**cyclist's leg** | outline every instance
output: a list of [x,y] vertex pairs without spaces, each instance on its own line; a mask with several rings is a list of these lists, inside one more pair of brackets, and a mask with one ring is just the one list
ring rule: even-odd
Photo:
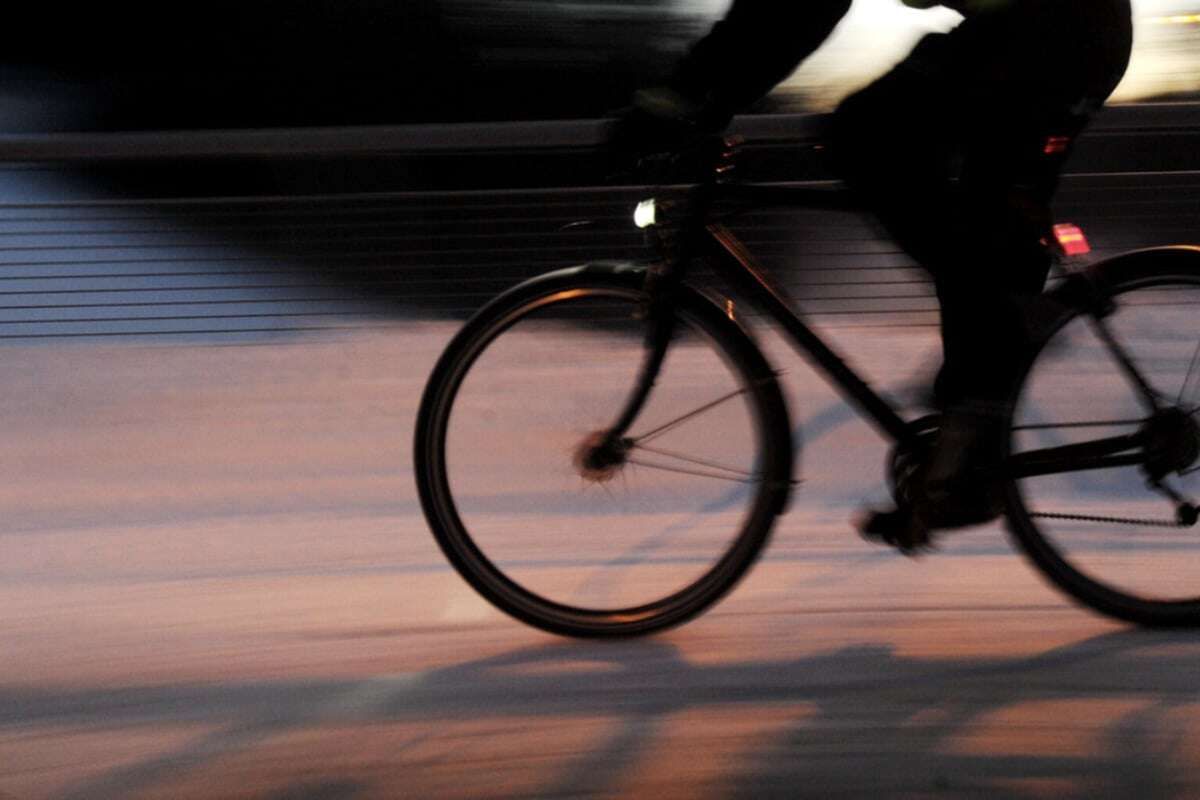
[[[844,102],[835,116],[833,149],[847,181],[863,195],[901,246],[933,274],[943,312],[944,364],[937,382],[937,400],[947,415],[926,475],[927,485],[972,474],[963,458],[986,458],[1000,451],[1003,411],[1000,405],[1020,363],[1024,340],[1020,298],[1040,291],[1049,261],[1040,240],[1048,229],[1048,205],[1067,147],[1046,145],[1051,138],[1066,145],[1082,125],[1082,106],[1065,104],[1065,97],[1084,97],[1098,85],[1110,89],[1126,62],[1119,51],[1106,58],[1075,59],[1067,70],[1062,56],[1075,54],[1072,46],[1028,48],[1031,42],[1062,34],[1061,20],[1015,13],[970,19],[949,35],[927,37],[898,68]],[[962,485],[951,490],[977,507],[928,516],[915,527],[951,527],[980,521],[995,513],[994,492]],[[919,537],[909,513],[903,513],[883,522],[905,528],[898,539]],[[1123,0],[1106,0],[1118,14]]]
[[994,12],[974,14],[949,34],[928,36],[890,73],[846,100],[835,114],[833,150],[845,179],[863,195],[900,245],[933,275],[943,310],[944,368],[938,380],[937,399],[944,409],[972,400],[1001,399],[1018,363],[1022,336],[1021,297],[1041,291],[1049,260],[1039,240],[1049,231],[1048,205],[1071,141],[1086,121],[1086,112],[1110,93],[1127,64],[1130,38],[1128,0],[1066,0],[1053,4],[1013,0]]
[[[1053,175],[1021,182],[1040,186],[1012,185],[1018,165],[1041,156],[1043,140],[1036,125],[1001,110],[985,121],[982,110],[954,100],[955,84],[931,79],[928,69],[912,68],[927,59],[917,52],[912,59],[842,104],[835,119],[835,146],[845,178],[863,196],[898,243],[932,275],[942,311],[943,364],[933,391],[935,405],[942,411],[967,409],[982,428],[997,409],[1018,366],[1023,334],[1020,297],[1040,292],[1048,265],[1048,256],[1040,240],[1049,220],[1045,208]],[[904,120],[902,131],[885,139],[875,135],[890,120]],[[922,47],[942,47],[944,42],[935,38]]]
[[1002,397],[1017,360],[1013,352],[1021,335],[1018,297],[1040,291],[1049,261],[1040,240],[1049,223],[1046,209],[1057,164],[1040,164],[1046,127],[1019,103],[979,86],[990,102],[974,103],[961,98],[968,88],[960,79],[942,80],[940,74],[953,71],[955,59],[952,37],[930,37],[898,68],[845,101],[835,115],[833,147],[842,175],[865,199],[897,243],[933,276],[943,315],[944,366],[936,386],[937,405],[944,409],[976,397]]

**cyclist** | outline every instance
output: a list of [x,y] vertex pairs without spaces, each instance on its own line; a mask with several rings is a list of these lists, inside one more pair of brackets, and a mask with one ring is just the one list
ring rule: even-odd
[[[963,14],[964,20],[948,34],[929,34],[890,72],[844,100],[832,116],[829,145],[836,171],[863,197],[898,243],[933,276],[942,314],[943,363],[929,398],[942,415],[931,453],[896,508],[866,515],[862,532],[909,552],[929,543],[930,531],[982,523],[998,516],[1001,502],[989,481],[975,477],[1001,452],[1003,409],[1024,341],[1020,298],[1040,293],[1049,267],[1050,201],[1062,166],[1078,133],[1115,87],[1127,66],[1132,40],[1128,0],[905,0],[906,5],[923,8],[944,4]],[[633,110],[618,124],[614,138],[621,145],[663,146],[689,132],[721,129],[737,111],[764,94],[821,44],[849,8],[850,0],[809,0],[784,4],[771,0],[735,0],[726,17],[689,51],[666,86],[636,93]]]

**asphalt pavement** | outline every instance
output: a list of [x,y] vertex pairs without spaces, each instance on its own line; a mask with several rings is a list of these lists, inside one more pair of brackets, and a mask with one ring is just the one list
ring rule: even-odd
[[[994,525],[952,538],[938,552],[915,561],[857,539],[850,520],[861,506],[882,500],[883,442],[780,350],[797,422],[805,433],[804,484],[763,560],[727,601],[680,629],[643,640],[601,644],[565,640],[534,631],[490,608],[445,564],[420,516],[407,460],[416,398],[425,374],[454,324],[441,322],[235,346],[111,344],[8,346],[2,369],[9,394],[2,493],[6,516],[1,572],[0,791],[12,798],[203,798],[765,796],[1189,797],[1196,792],[1200,700],[1194,681],[1200,650],[1193,634],[1134,631],[1076,607],[1043,584]],[[842,337],[886,383],[902,378],[933,342],[926,333],[867,332]]]

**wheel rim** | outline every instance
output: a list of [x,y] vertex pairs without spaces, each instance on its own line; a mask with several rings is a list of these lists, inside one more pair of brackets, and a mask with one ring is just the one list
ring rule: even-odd
[[522,302],[468,342],[433,417],[433,442],[444,443],[444,460],[435,459],[433,485],[442,543],[480,591],[539,624],[657,626],[672,615],[689,614],[721,592],[759,548],[772,515],[763,478],[766,442],[764,424],[746,376],[713,347],[702,320],[686,312],[648,406],[628,435],[632,444],[616,463],[584,457],[590,441],[613,421],[633,383],[641,358],[644,323],[638,319],[642,296],[637,290],[603,287],[552,293]]
[[[1142,619],[1147,614],[1200,613],[1200,527],[1178,524],[1177,505],[1161,492],[1147,488],[1148,471],[1139,465],[1020,479],[1014,485],[1013,517],[1023,544],[1063,587],[1090,603],[1119,616]],[[1200,412],[1200,281],[1191,276],[1162,276],[1119,292],[1115,310],[1105,321],[1159,394],[1166,411],[1151,415],[1083,317],[1074,318],[1051,339],[1030,370],[1014,410],[1012,453],[1133,434],[1145,436],[1181,410],[1191,418]],[[1162,443],[1154,445],[1172,467],[1164,482],[1173,491],[1193,499],[1200,497],[1200,471],[1181,462],[1179,446]],[[1171,425],[1170,430],[1186,430],[1188,426]]]

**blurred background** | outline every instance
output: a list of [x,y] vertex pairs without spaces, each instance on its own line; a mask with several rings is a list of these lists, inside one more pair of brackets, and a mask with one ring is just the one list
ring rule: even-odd
[[[368,124],[599,117],[624,103],[630,91],[665,70],[725,9],[723,0],[647,0],[597,3],[554,0],[429,0],[290,3],[264,0],[252,3],[217,2],[145,16],[134,7],[121,4],[79,8],[65,21],[53,6],[22,7],[9,22],[0,77],[0,130],[93,130]],[[899,59],[923,31],[948,27],[957,17],[952,11],[910,11],[894,0],[858,0],[833,39],[759,109],[819,112]],[[1138,41],[1131,70],[1115,101],[1189,100],[1200,90],[1198,6],[1188,0],[1134,0]]]

